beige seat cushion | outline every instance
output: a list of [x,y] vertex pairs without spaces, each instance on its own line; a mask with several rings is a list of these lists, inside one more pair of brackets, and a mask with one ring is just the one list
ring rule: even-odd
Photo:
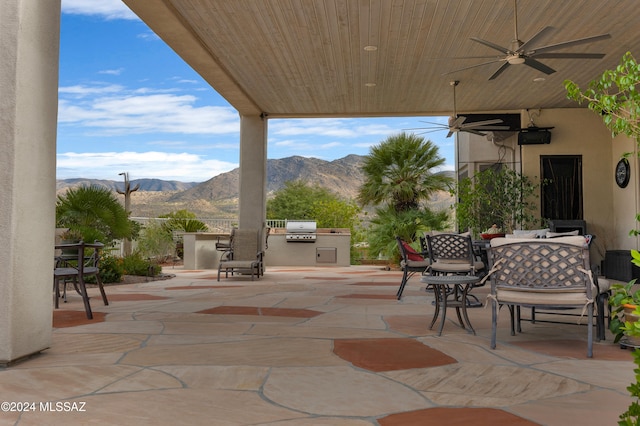
[[[527,289],[498,288],[496,290],[497,299],[499,303],[509,303],[527,305],[536,305],[540,306],[545,305],[552,306],[556,305],[561,306],[569,305],[582,306],[588,302],[585,291],[580,289],[568,290],[562,290],[554,291],[546,289],[533,290]],[[550,293],[553,293],[553,297],[550,299]]]
[[[440,261],[436,261],[431,265],[431,269],[437,272],[456,273],[467,272],[471,270],[470,263],[468,262],[460,263],[462,262]],[[484,269],[485,267],[484,263],[480,261],[474,261],[474,269],[477,271]]]
[[586,240],[584,236],[578,236],[572,236],[558,237],[550,239],[526,238],[506,238],[502,237],[494,238],[490,240],[491,247],[498,247],[506,244],[523,243],[535,243],[542,244],[547,243],[551,244],[556,243],[563,243],[573,245],[580,247],[586,247]]
[[611,288],[612,281],[608,279],[602,277],[598,277],[598,284],[600,291],[600,293],[604,293],[610,290]]
[[[430,262],[429,260],[425,260],[419,261],[408,260],[406,263],[406,266],[413,268],[418,268],[422,267],[425,268],[429,267],[431,263]],[[405,262],[403,260],[401,263],[401,267],[405,267]]]

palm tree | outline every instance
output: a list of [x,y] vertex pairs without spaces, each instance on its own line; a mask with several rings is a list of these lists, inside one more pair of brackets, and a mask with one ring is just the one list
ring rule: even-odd
[[402,133],[391,136],[381,143],[371,148],[369,155],[365,157],[363,168],[366,180],[360,190],[358,200],[362,205],[371,204],[376,205],[387,204],[393,207],[395,211],[401,212],[420,208],[420,203],[426,201],[437,191],[446,190],[453,183],[452,179],[442,174],[434,173],[434,169],[445,164],[445,159],[439,156],[438,147],[432,142],[414,134]]
[[59,195],[56,204],[56,226],[61,227],[66,227],[81,233],[84,240],[92,242],[96,240],[109,244],[117,239],[132,238],[133,228],[124,207],[120,204],[113,192],[106,188],[92,185],[69,189],[65,194]]
[[371,148],[369,155],[365,157],[363,168],[365,181],[360,190],[358,200],[363,205],[372,204],[376,207],[376,217],[372,219],[369,238],[370,254],[384,253],[395,261],[399,255],[395,241],[395,236],[400,236],[404,239],[414,240],[420,230],[443,229],[448,216],[446,212],[432,212],[426,203],[435,192],[448,189],[454,180],[442,174],[435,173],[435,169],[443,165],[446,160],[438,155],[438,147],[430,141],[416,135],[403,133],[391,136],[378,145]]

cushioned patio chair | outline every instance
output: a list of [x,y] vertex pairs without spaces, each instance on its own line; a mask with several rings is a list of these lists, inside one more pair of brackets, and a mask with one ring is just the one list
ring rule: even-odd
[[429,266],[430,264],[429,260],[424,258],[425,253],[419,253],[412,248],[407,242],[396,236],[396,240],[401,257],[400,266],[403,272],[401,283],[396,295],[398,300],[400,300],[407,282],[416,273],[424,274]]
[[587,315],[587,356],[592,358],[594,300],[599,294],[590,269],[589,250],[583,236],[548,239],[520,239],[496,238],[491,240],[490,257],[491,269],[489,273],[491,281],[491,292],[488,298],[492,303],[492,325],[491,348],[496,349],[497,319],[500,306],[507,305],[511,313],[511,333],[515,335],[514,324],[514,308],[522,306],[553,309],[564,308],[577,308]]
[[229,239],[226,241],[217,241],[215,245],[217,251],[219,251],[226,252],[231,250],[231,246],[234,236],[235,232],[237,228],[233,227],[230,232]]
[[465,234],[443,233],[442,234],[426,235],[431,265],[429,269],[433,275],[442,274],[454,274],[475,275],[480,271],[484,270],[485,266],[483,262],[476,259],[472,244],[472,240],[470,236]]
[[[603,277],[598,277],[598,272],[596,266],[592,265],[591,267],[593,279],[595,286],[595,309],[596,329],[597,333],[596,338],[597,341],[606,340],[606,335],[605,318],[609,318],[609,308],[608,299],[610,295],[611,281]],[[543,320],[537,319],[536,312],[536,307],[531,307],[531,322],[534,323],[537,321],[542,322],[555,322],[553,321]],[[582,236],[584,237],[587,245],[589,248],[597,236],[591,234],[587,234]],[[521,322],[520,311],[518,308],[516,318],[517,322],[518,332],[521,331]],[[573,235],[583,235],[575,233],[562,233],[561,235],[551,236],[548,238],[558,238]],[[551,312],[537,312],[548,314]]]
[[219,264],[217,280],[220,281],[221,272],[225,271],[225,278],[228,278],[230,273],[250,274],[253,281],[255,276],[259,277],[264,274],[263,253],[258,229],[236,229],[231,244],[231,250],[223,253]]
[[[430,260],[430,264],[429,271],[431,275],[468,275],[479,276],[485,269],[485,263],[478,259],[474,250],[472,240],[470,234],[442,233],[438,233],[431,235],[425,235],[427,243]],[[468,306],[477,307],[482,306],[482,304],[475,295],[469,293],[466,300]],[[472,288],[484,285],[482,284],[473,285]]]

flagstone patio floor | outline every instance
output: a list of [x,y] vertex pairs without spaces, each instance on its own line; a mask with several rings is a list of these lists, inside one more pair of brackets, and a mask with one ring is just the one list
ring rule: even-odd
[[[632,400],[626,388],[634,379],[631,351],[615,345],[609,333],[606,341],[594,343],[594,358],[586,358],[586,327],[570,316],[565,324],[523,322],[523,332],[511,337],[507,311],[500,313],[497,349],[490,350],[491,310],[480,307],[467,309],[476,336],[458,327],[454,309],[449,309],[442,337],[428,328],[434,311],[433,298],[416,275],[408,283],[401,301],[394,299],[402,274],[376,266],[318,267],[270,267],[259,281],[240,275],[217,281],[215,272],[164,268],[172,279],[106,287],[110,304],[104,307],[96,289],[90,289],[95,318],[87,321],[80,298],[74,291],[55,313],[51,347],[40,354],[0,370],[0,393],[2,401],[22,403],[22,411],[0,411],[0,425],[177,425],[317,425],[330,426],[403,425],[613,425]],[[472,290],[483,303],[488,292],[486,286]]]

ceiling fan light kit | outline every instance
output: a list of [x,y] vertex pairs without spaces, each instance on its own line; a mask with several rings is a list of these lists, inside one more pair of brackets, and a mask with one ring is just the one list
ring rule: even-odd
[[525,58],[519,55],[515,54],[516,55],[511,55],[507,57],[507,62],[511,65],[516,65],[525,63]]

